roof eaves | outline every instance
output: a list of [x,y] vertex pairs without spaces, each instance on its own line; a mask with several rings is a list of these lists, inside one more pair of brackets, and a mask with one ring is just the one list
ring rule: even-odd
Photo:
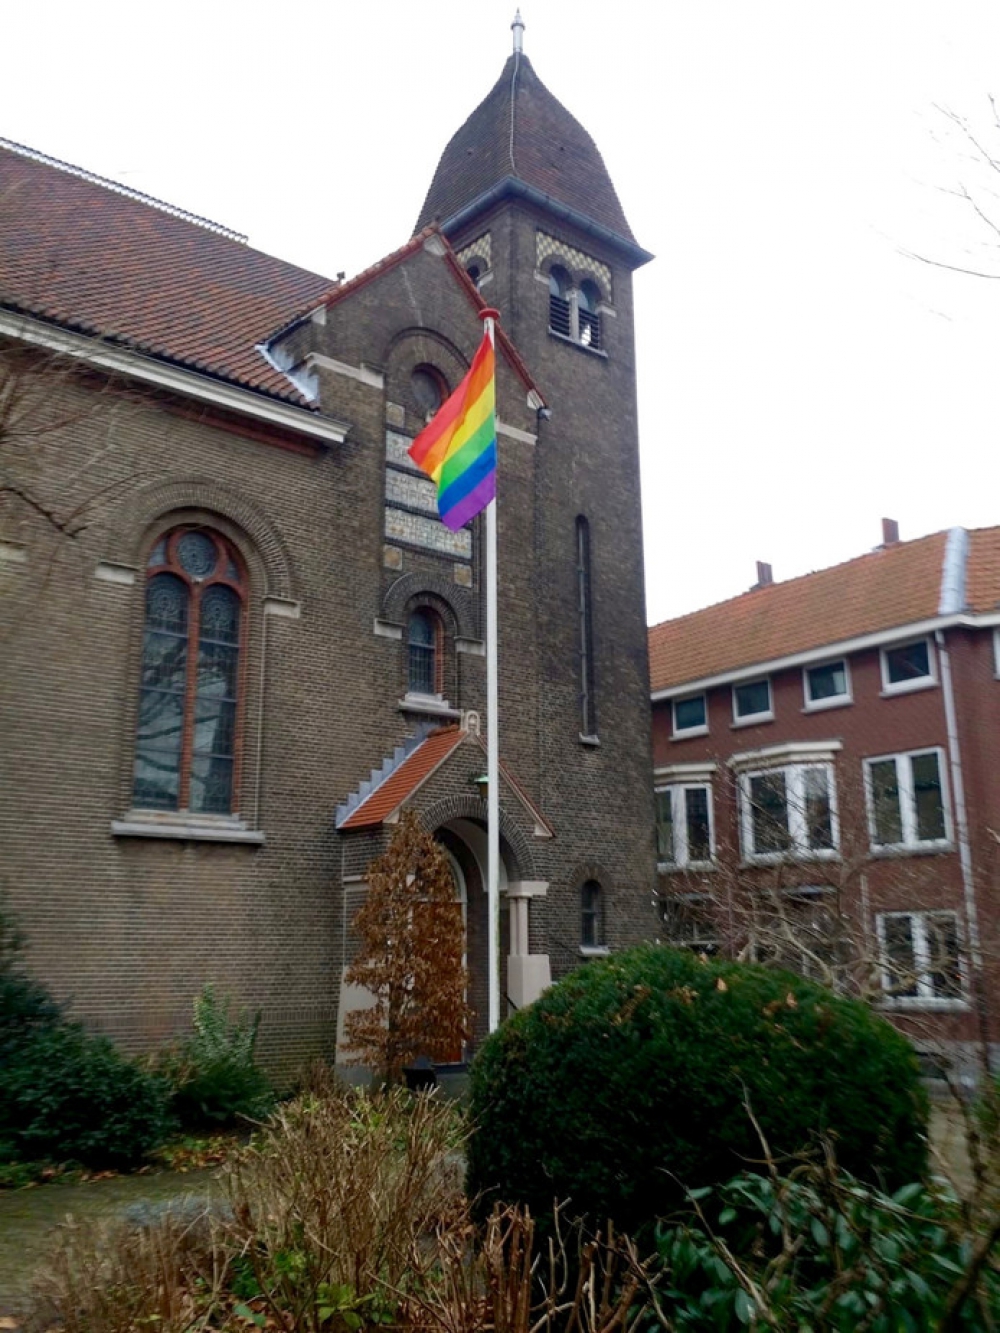
[[702,691],[741,680],[813,663],[893,642],[905,637],[924,635],[938,630],[959,626],[975,626],[988,623],[985,617],[963,614],[951,614],[892,626],[852,638],[822,644],[777,658],[753,661],[710,676],[686,679],[651,691],[651,700],[655,702]]
[[457,231],[475,216],[505,199],[513,197],[520,198],[543,208],[585,233],[611,246],[636,268],[650,262],[655,256],[619,233],[588,217],[578,210],[529,184],[517,176],[505,177],[438,224],[445,234]]
[[349,428],[347,423],[319,414],[317,409],[288,394],[277,394],[155,354],[123,341],[95,337],[92,332],[34,315],[11,306],[0,306],[0,333],[120,375],[156,385],[184,396],[209,401],[233,411],[244,413],[331,443],[343,441]]

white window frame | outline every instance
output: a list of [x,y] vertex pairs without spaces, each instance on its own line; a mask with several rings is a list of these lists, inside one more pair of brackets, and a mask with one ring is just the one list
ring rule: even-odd
[[[810,712],[843,706],[853,703],[852,679],[849,662],[846,657],[833,658],[823,662],[811,663],[803,667],[802,673],[803,685],[804,711]],[[812,699],[810,693],[810,673],[821,668],[838,666],[843,665],[845,680],[845,689],[844,693],[817,700]]]
[[[873,855],[889,855],[930,850],[949,849],[953,846],[953,836],[947,770],[943,747],[930,746],[914,750],[869,757],[863,760],[865,794],[870,843]],[[937,756],[945,834],[941,839],[921,839],[917,837],[917,819],[912,770],[912,759],[930,753]],[[873,764],[895,761],[899,798],[902,841],[895,843],[881,843],[877,841],[877,834],[872,776]]]
[[[932,639],[928,636],[919,636],[915,638],[903,640],[880,648],[880,664],[883,696],[896,695],[936,687],[938,683],[937,662]],[[914,645],[924,643],[927,649],[928,665],[928,674],[918,678],[896,682],[889,681],[887,654]]]
[[[669,873],[676,870],[703,869],[711,868],[715,863],[716,849],[712,782],[703,780],[675,782],[657,785],[656,796],[670,795],[675,859],[671,861],[657,861],[658,871]],[[692,790],[706,791],[707,797],[707,807],[709,842],[709,859],[691,860],[689,853],[689,836],[685,793]]]
[[[769,674],[751,679],[734,682],[732,686],[732,705],[733,727],[740,727],[773,720],[774,716],[774,705],[772,681]],[[766,683],[768,692],[768,709],[752,714],[740,715],[737,710],[737,690],[761,683]]]
[[[707,693],[702,692],[698,694],[692,694],[671,700],[671,739],[680,739],[709,734]],[[703,699],[705,722],[694,726],[686,727],[679,727],[677,723],[676,706],[680,703],[690,702],[699,698]]]
[[[811,761],[748,768],[738,774],[741,842],[744,861],[749,864],[775,864],[787,861],[816,860],[836,860],[840,854],[840,830],[834,764],[827,761]],[[751,783],[754,778],[770,776],[781,773],[785,780],[787,821],[791,846],[784,850],[759,852],[753,850],[753,801],[751,797]],[[812,848],[808,845],[805,794],[806,773],[817,770],[826,773],[830,813],[832,848]]]
[[[907,1008],[964,1009],[968,1007],[968,981],[961,923],[958,912],[950,909],[902,910],[879,913],[876,918],[876,926],[880,957],[880,983],[883,993],[881,1004],[886,1007],[903,1009]],[[938,995],[934,993],[927,927],[928,919],[950,917],[954,922],[958,953],[958,974],[959,996]],[[918,994],[914,996],[892,995],[894,979],[888,954],[885,925],[889,918],[909,917],[911,923],[910,938],[914,961],[914,973]]]

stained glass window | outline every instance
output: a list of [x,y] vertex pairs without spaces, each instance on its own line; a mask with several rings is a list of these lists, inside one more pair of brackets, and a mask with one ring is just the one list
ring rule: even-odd
[[240,557],[221,535],[200,529],[178,529],[157,541],[147,566],[154,571],[147,581],[141,681],[132,802],[137,808],[227,814],[235,809],[235,768],[240,702],[239,680],[245,589]]

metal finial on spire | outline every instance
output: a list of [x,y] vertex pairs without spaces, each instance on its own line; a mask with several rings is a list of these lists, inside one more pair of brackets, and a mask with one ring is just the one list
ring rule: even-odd
[[523,34],[525,27],[518,8],[515,15],[515,18],[511,26],[514,35],[513,42],[513,49],[515,54],[521,54],[523,51]]

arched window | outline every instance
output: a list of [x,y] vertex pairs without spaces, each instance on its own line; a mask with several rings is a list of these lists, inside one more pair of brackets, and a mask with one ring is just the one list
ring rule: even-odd
[[561,266],[552,266],[549,275],[549,326],[552,331],[565,337],[572,337],[571,307],[570,303],[571,283],[568,273]]
[[599,310],[600,292],[595,283],[586,279],[581,285],[577,294],[579,337],[580,343],[599,351],[601,345],[601,326]]
[[576,523],[576,548],[579,651],[579,670],[582,737],[595,738],[597,734],[597,715],[591,575],[591,552],[589,522],[584,516],[578,516]]
[[431,695],[441,693],[441,622],[435,613],[425,608],[420,608],[411,613],[408,623],[408,692],[418,694]]
[[220,533],[190,527],[175,529],[158,540],[148,560],[139,713],[135,752],[133,804],[138,808],[230,815],[236,808],[236,761],[240,716],[240,658],[245,618],[246,580],[238,552]]
[[411,388],[421,413],[429,419],[435,415],[448,395],[448,387],[440,373],[432,366],[424,364],[418,366],[411,372]]
[[586,948],[601,948],[604,943],[602,890],[600,884],[595,880],[588,880],[581,887],[581,947]]

